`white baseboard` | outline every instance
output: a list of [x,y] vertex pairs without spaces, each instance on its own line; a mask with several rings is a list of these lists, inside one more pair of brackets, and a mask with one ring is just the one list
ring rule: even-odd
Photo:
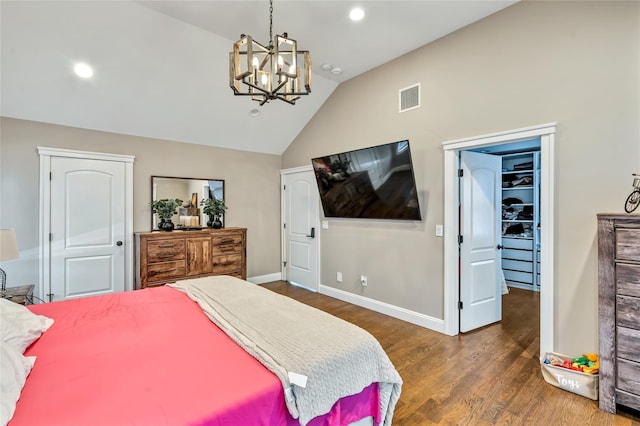
[[255,284],[261,284],[270,282],[274,281],[278,281],[282,279],[282,274],[283,273],[279,272],[278,273],[274,273],[265,275],[250,277],[247,278],[247,282],[248,281]]
[[432,317],[400,307],[351,293],[321,284],[319,287],[319,293],[368,309],[420,326],[427,328],[440,333],[444,333],[444,320]]

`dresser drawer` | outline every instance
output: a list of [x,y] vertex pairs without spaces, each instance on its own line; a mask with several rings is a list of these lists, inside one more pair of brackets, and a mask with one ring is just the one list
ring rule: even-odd
[[531,261],[532,260],[526,261],[503,259],[502,262],[502,268],[506,270],[511,270],[525,272],[533,272],[533,265]]
[[514,249],[533,250],[533,240],[529,239],[515,238],[502,238],[502,244],[504,248],[510,249]]
[[617,294],[622,295],[640,297],[640,264],[632,264],[618,263],[616,266],[616,278]]
[[515,281],[531,284],[533,283],[533,274],[531,273],[515,271],[508,270],[504,270],[504,275],[506,280]]
[[239,243],[235,245],[229,245],[213,246],[212,253],[214,256],[223,255],[232,255],[236,254],[239,255],[242,251],[242,247]]
[[241,273],[242,269],[242,256],[239,254],[234,254],[232,255],[216,256],[212,258],[213,264],[213,273],[220,275],[224,274],[224,275],[236,273]]
[[640,229],[632,228],[631,229],[625,228],[617,228],[616,233],[615,254],[616,260],[625,260],[640,261]]
[[242,233],[228,233],[223,235],[213,235],[212,238],[214,246],[225,245],[240,245],[243,239]]
[[616,296],[616,325],[618,326],[636,329],[640,329],[640,298],[624,296]]
[[633,362],[618,358],[617,361],[617,373],[616,388],[637,395],[640,391],[640,363]]
[[147,262],[149,263],[182,260],[186,259],[185,246],[185,239],[172,239],[170,240],[165,240],[149,241],[147,244]]
[[186,274],[186,261],[182,260],[183,261],[177,261],[149,264],[147,268],[147,281],[151,282],[158,281],[169,281],[184,277]]
[[640,363],[640,330],[626,328],[624,327],[617,327],[616,351],[619,358],[622,358]]

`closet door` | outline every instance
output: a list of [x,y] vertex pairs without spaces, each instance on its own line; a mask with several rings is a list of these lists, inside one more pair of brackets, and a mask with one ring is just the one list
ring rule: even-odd
[[132,156],[101,154],[45,148],[39,148],[41,159],[41,276],[40,293],[45,301],[55,301],[124,291],[132,288],[132,243],[131,239],[132,217]]
[[56,157],[52,159],[51,188],[51,288],[52,300],[61,300],[86,296],[124,291],[124,240],[125,234],[123,206],[125,202],[124,179],[124,165],[116,162]]
[[462,176],[461,181],[461,231],[462,241],[460,248],[460,332],[466,332],[501,320],[501,300],[500,257],[498,245],[500,241],[500,226],[497,218],[500,210],[501,157],[494,155],[465,151],[461,155]]

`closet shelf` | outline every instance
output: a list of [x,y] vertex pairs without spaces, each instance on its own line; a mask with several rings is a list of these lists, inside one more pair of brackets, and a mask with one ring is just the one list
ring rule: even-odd
[[539,152],[533,151],[524,152],[502,155],[502,216],[501,220],[502,228],[502,242],[503,250],[501,250],[502,266],[507,285],[525,289],[539,291],[539,266],[537,252],[534,248],[538,243],[539,232],[535,225],[539,222],[539,174],[538,170],[539,158]]

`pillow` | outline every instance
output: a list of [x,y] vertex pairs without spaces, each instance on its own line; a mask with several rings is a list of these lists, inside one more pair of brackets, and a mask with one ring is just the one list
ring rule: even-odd
[[32,313],[29,309],[22,305],[10,301],[6,299],[0,298],[0,340],[5,344],[11,345],[21,353],[23,353],[29,345],[39,338],[43,332],[47,330],[53,323],[53,319]]
[[0,425],[6,425],[12,417],[15,411],[16,404],[19,398],[27,377],[33,367],[36,357],[25,357],[15,348],[7,344],[2,344],[0,347]]

